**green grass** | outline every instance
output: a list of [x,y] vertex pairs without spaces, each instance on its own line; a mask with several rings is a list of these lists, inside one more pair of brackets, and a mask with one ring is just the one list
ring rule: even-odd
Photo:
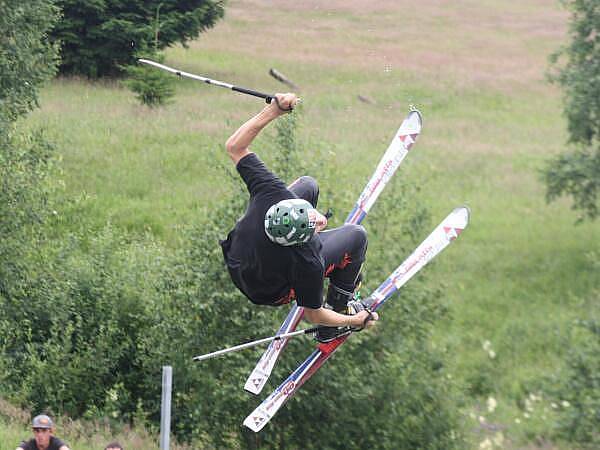
[[[536,403],[536,413],[525,419],[522,405],[530,387],[560,367],[568,348],[563,347],[564,332],[573,319],[590,314],[590,297],[600,288],[598,275],[591,266],[587,254],[600,251],[600,223],[574,224],[576,217],[565,199],[547,206],[538,173],[548,158],[563,149],[566,136],[559,91],[544,82],[547,55],[562,43],[566,19],[557,6],[529,0],[510,13],[497,1],[461,2],[439,9],[435,2],[423,2],[422,7],[432,14],[415,23],[402,20],[402,11],[385,2],[386,13],[370,12],[362,23],[353,3],[332,4],[328,14],[290,3],[272,11],[259,1],[251,12],[243,2],[232,2],[225,21],[186,50],[178,47],[168,51],[166,63],[264,91],[287,90],[267,75],[268,67],[278,67],[299,85],[304,100],[301,135],[305,146],[335,153],[331,170],[341,175],[342,182],[322,186],[324,203],[332,189],[349,189],[358,194],[412,103],[424,112],[424,132],[397,176],[422,187],[416,199],[429,207],[433,226],[457,205],[467,204],[473,212],[469,230],[428,269],[428,282],[445,284],[444,301],[450,306],[452,318],[440,324],[432,344],[449,349],[451,375],[470,389],[481,376],[489,376],[486,396],[468,398],[465,415],[475,446],[490,433],[476,423],[488,395],[498,400],[498,409],[485,418],[502,426],[506,449],[534,445],[536,437],[546,438],[554,412],[543,400]],[[193,222],[230,187],[230,180],[205,168],[208,161],[216,159],[229,166],[222,144],[239,125],[262,106],[257,100],[189,81],[178,81],[176,99],[164,109],[152,110],[137,105],[132,93],[114,83],[94,83],[77,79],[58,79],[42,91],[42,108],[31,116],[27,125],[46,125],[62,156],[67,194],[89,196],[79,206],[94,227],[107,221],[136,232],[150,231],[169,245],[177,245],[178,229]],[[273,132],[271,128],[254,145],[259,154]],[[489,340],[497,356],[492,360],[481,345]],[[307,28],[289,26],[290,9],[298,24],[304,20]],[[375,99],[375,106],[359,102],[358,93]],[[390,51],[390,38],[398,44],[398,51]],[[348,210],[351,205],[334,205],[338,211]],[[455,56],[443,64],[436,62],[449,55]],[[463,7],[467,18],[459,21]]]

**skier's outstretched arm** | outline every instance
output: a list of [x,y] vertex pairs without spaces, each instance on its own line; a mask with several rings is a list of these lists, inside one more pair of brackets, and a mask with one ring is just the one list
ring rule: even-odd
[[[365,320],[369,317],[369,313],[366,311],[361,311],[354,315],[348,315],[340,314],[328,309],[323,307],[316,309],[304,308],[304,314],[307,320],[312,323],[317,325],[334,326],[349,326],[355,328],[362,328],[365,324]],[[378,314],[372,311],[372,320],[367,321],[366,326],[369,327],[374,324],[374,321],[378,320]]]
[[239,160],[250,153],[249,146],[263,128],[276,118],[292,110],[298,101],[298,97],[294,93],[279,94],[275,94],[276,100],[263,108],[263,110],[243,124],[237,131],[230,136],[226,143],[226,148],[228,153],[234,164],[237,164]]

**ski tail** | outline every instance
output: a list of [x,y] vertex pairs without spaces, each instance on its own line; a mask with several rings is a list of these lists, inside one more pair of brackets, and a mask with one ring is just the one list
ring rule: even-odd
[[[284,338],[272,342],[262,356],[248,378],[245,384],[244,389],[249,392],[257,395],[261,392],[271,373],[279,356],[283,351],[290,338]],[[294,331],[303,316],[304,310],[303,308],[295,304],[290,311],[276,334],[279,335]]]
[[[360,224],[366,216],[385,186],[394,174],[415,142],[422,129],[422,115],[416,108],[411,110],[400,126],[372,176],[346,219],[345,223],[352,224]],[[287,344],[289,337],[271,343],[258,362],[245,383],[244,389],[256,395],[260,393],[268,380],[277,361]],[[294,306],[290,311],[277,333],[278,334],[294,331],[304,312],[302,307]]]
[[325,344],[320,344],[313,352],[287,379],[244,420],[243,424],[255,432],[259,432],[265,426],[284,404],[325,362],[350,335],[345,335]]
[[[416,249],[366,300],[372,310],[378,310],[399,289],[429,262],[458,237],[468,224],[471,213],[467,207],[459,207],[452,211]],[[324,344],[318,344],[316,350],[268,397],[244,420],[244,425],[256,432],[260,431],[271,419],[277,412],[297,391],[332,355],[350,335],[346,335]]]

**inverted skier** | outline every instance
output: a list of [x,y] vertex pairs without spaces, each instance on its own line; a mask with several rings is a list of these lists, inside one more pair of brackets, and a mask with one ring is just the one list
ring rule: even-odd
[[[316,209],[319,192],[317,183],[312,177],[302,176],[288,186],[272,173],[249,147],[261,130],[273,120],[293,109],[299,99],[294,93],[276,94],[276,99],[247,121],[227,140],[226,149],[248,189],[250,197],[246,212],[221,244],[226,264],[233,282],[249,300],[258,305],[280,306],[293,301],[304,308],[306,320],[321,326],[316,334],[320,342],[328,342],[353,330],[369,327],[378,319],[377,313],[367,311],[361,303],[354,299],[367,249],[366,230],[361,225],[347,224],[326,232],[327,218]],[[323,281],[326,276],[330,280],[326,299],[323,305]]]

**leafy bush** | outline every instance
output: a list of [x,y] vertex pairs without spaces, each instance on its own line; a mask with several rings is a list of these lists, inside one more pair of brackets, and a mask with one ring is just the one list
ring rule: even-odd
[[544,179],[547,186],[547,200],[551,201],[563,195],[570,195],[573,199],[573,209],[581,212],[579,220],[596,218],[599,210],[598,206],[597,193],[600,189],[600,143],[597,149],[581,147],[558,156],[547,164],[544,175]]
[[[3,379],[3,389],[34,410],[49,408],[75,416],[85,415],[91,407],[104,405],[107,389],[124,382],[129,393],[135,393],[136,383],[126,377],[136,369],[135,359],[136,347],[146,327],[147,292],[152,289],[151,277],[153,261],[159,260],[148,242],[142,247],[132,244],[128,245],[108,227],[98,236],[89,238],[73,235],[65,237],[65,241],[52,244],[48,243],[21,255],[27,271],[18,291],[13,290],[1,305],[3,320],[0,327],[1,347],[12,369]],[[133,406],[124,401],[122,405],[124,411],[134,410],[137,397],[133,397]]]
[[[442,449],[462,448],[453,388],[445,374],[444,355],[432,351],[427,344],[433,325],[445,312],[438,302],[439,290],[427,290],[416,280],[383,310],[381,322],[375,331],[354,335],[336,356],[280,411],[273,424],[257,435],[241,426],[242,420],[261,400],[245,393],[241,387],[263,349],[249,350],[195,364],[192,356],[272,334],[287,312],[287,308],[256,307],[241,295],[229,279],[218,243],[243,212],[248,196],[231,164],[223,172],[231,178],[232,192],[217,208],[206,211],[205,220],[183,233],[179,249],[168,252],[148,236],[133,240],[109,226],[95,236],[85,230],[41,242],[21,256],[25,276],[0,299],[0,350],[3,354],[0,381],[4,394],[36,410],[46,410],[91,418],[107,416],[127,420],[143,418],[155,427],[159,424],[161,365],[172,365],[174,374],[172,428],[177,437],[205,448],[296,448],[319,449],[366,448],[396,449],[401,448]],[[383,234],[385,215],[368,217],[375,248],[396,248],[381,254],[370,249],[367,287],[375,288],[415,245],[411,233],[423,238],[421,209],[405,200],[408,187],[393,182],[383,197],[390,196],[397,207],[389,212],[394,220],[417,224],[411,232]],[[295,137],[296,116],[288,116],[281,126],[272,168],[279,173],[299,175],[302,147]],[[275,371],[269,391],[307,356],[313,344],[300,339],[290,343]],[[335,186],[317,158],[305,169],[328,186]],[[350,205],[347,192],[326,192],[325,197]]]
[[[574,150],[558,156],[549,162],[544,172],[544,177],[547,187],[547,200],[551,201],[562,195],[569,195],[574,199],[573,209],[580,211],[580,219],[595,219],[598,215],[598,192],[600,188],[600,106],[600,94],[600,11],[597,0],[570,0],[565,2],[572,13],[569,29],[571,39],[570,43],[551,57],[555,71],[549,78],[563,88],[565,95],[565,114],[567,118],[570,142],[577,146]],[[560,57],[566,57],[566,63],[560,64]]]
[[594,449],[600,447],[600,357],[600,322],[596,316],[594,318],[577,322],[573,331],[574,335],[565,370],[557,377],[554,389],[555,404],[559,409],[559,419],[557,423],[557,433],[559,437],[578,444],[585,448]]
[[[244,448],[305,448],[309,449],[362,448],[409,448],[446,449],[460,447],[461,441],[453,395],[453,387],[445,376],[443,358],[426,347],[433,323],[445,313],[436,300],[440,292],[411,288],[407,296],[389,304],[377,331],[354,336],[331,362],[326,366],[278,413],[275,426],[269,426],[257,435],[241,427],[241,420],[261,401],[243,392],[241,387],[263,349],[241,352],[196,364],[190,361],[193,356],[260,337],[272,334],[287,312],[286,308],[261,308],[253,305],[234,288],[225,269],[217,239],[222,238],[243,211],[247,194],[234,174],[236,190],[222,208],[210,211],[210,220],[191,232],[188,243],[178,257],[179,261],[164,276],[163,297],[168,299],[164,314],[171,319],[157,323],[147,365],[168,363],[174,365],[175,383],[174,393],[175,429],[180,437],[199,439],[217,448],[234,447],[236,442]],[[278,124],[277,150],[261,157],[274,160],[268,165],[288,181],[307,172],[321,181],[331,176],[317,166],[324,163],[316,156],[313,164],[300,157],[301,147],[294,134],[298,117],[292,114]],[[276,369],[271,384],[264,389],[267,393],[308,355],[311,345],[303,339],[290,343]],[[397,255],[390,261],[381,261],[380,255],[369,253],[369,264],[377,274],[369,284],[379,283],[400,262]],[[153,392],[151,410],[155,419],[158,415],[158,372],[144,389]],[[391,189],[390,195],[401,205],[402,189]],[[404,240],[404,245],[394,245],[405,254],[404,248],[414,245]],[[391,247],[394,235],[380,245]],[[328,199],[336,196],[331,192],[323,192]]]
[[10,124],[37,106],[37,90],[40,84],[56,73],[57,55],[57,47],[48,43],[47,34],[57,20],[58,11],[51,0],[31,0],[24,2],[17,0],[5,0],[0,5],[0,28],[2,35],[0,42],[0,138],[4,138]]
[[52,38],[61,43],[62,52],[61,73],[68,74],[80,74],[93,78],[121,74],[121,67],[135,63],[135,53],[147,51],[157,41],[158,49],[163,49],[175,43],[185,44],[190,40],[197,38],[200,33],[213,26],[224,13],[223,1],[217,0],[180,0],[167,2],[158,0],[123,0],[107,2],[94,0],[57,0],[56,4],[62,9],[63,17],[52,32]]

